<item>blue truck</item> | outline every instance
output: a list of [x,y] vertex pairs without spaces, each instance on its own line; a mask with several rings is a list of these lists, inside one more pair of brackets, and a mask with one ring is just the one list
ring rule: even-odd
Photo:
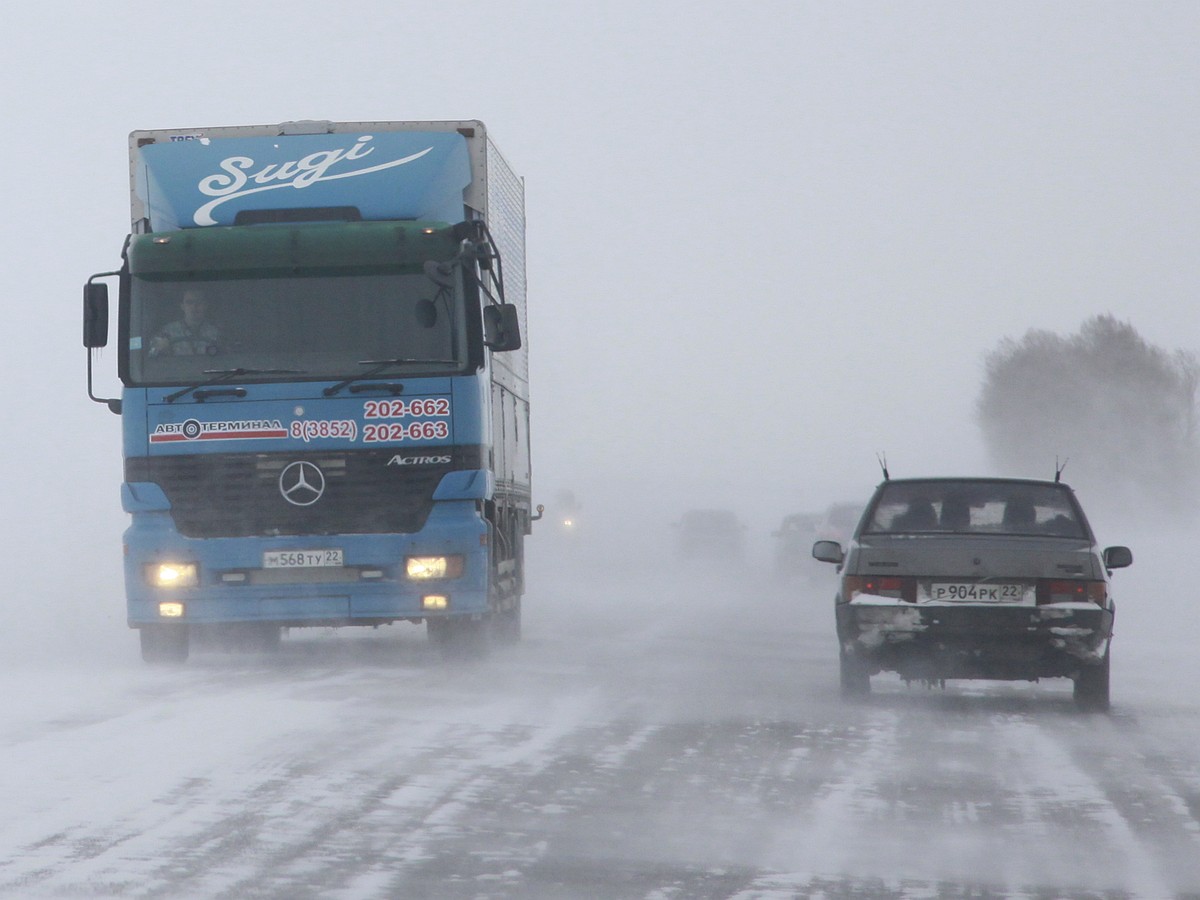
[[[143,659],[152,663],[183,662],[199,640],[271,649],[287,628],[424,622],[431,641],[450,654],[477,654],[494,642],[520,639],[525,544],[532,522],[525,267],[524,188],[479,121],[302,123],[142,131],[130,134],[131,225],[118,270],[93,275],[83,289],[89,396],[121,416],[123,439],[124,568],[129,626],[138,630]],[[119,397],[96,396],[93,353],[110,339],[109,287],[119,291],[115,324]]]

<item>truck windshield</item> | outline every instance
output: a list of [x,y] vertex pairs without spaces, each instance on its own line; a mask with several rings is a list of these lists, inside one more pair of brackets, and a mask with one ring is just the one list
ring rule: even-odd
[[364,274],[328,274],[288,277],[167,280],[132,277],[129,312],[128,371],[133,385],[165,385],[202,382],[211,371],[246,370],[246,380],[255,380],[263,370],[291,370],[291,378],[331,380],[363,375],[365,360],[412,360],[389,370],[389,376],[457,372],[467,365],[467,339],[460,276],[456,266],[453,287],[436,283],[420,271]]

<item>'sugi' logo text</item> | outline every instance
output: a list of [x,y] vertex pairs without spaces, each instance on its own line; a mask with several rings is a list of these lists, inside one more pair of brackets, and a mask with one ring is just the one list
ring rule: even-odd
[[283,188],[302,189],[319,182],[363,175],[406,164],[422,157],[431,151],[431,147],[400,159],[349,171],[328,172],[337,163],[362,159],[375,151],[369,144],[373,135],[362,135],[350,149],[318,151],[297,160],[265,165],[255,171],[257,164],[253,158],[242,156],[227,157],[218,165],[222,172],[203,178],[196,187],[204,195],[216,198],[197,209],[193,219],[198,226],[216,225],[213,213],[216,207],[230,200],[256,193]]

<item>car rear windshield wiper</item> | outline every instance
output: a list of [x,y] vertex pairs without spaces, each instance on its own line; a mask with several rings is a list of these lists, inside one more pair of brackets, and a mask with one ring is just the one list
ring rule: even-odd
[[164,398],[166,402],[170,403],[200,388],[226,381],[239,376],[252,375],[304,374],[304,370],[240,368],[216,370],[204,370],[203,374],[214,376],[206,380],[175,392]]
[[362,373],[346,379],[333,386],[324,389],[323,394],[327,396],[333,396],[352,383],[373,377],[394,366],[409,364],[441,364],[458,365],[460,361],[451,359],[392,358],[384,360],[361,360],[357,364],[373,367]]

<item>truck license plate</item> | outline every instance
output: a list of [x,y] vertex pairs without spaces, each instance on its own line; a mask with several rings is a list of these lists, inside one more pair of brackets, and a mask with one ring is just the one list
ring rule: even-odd
[[286,551],[266,551],[263,555],[263,568],[298,568],[321,567],[340,567],[344,565],[343,556],[343,549],[290,550]]

